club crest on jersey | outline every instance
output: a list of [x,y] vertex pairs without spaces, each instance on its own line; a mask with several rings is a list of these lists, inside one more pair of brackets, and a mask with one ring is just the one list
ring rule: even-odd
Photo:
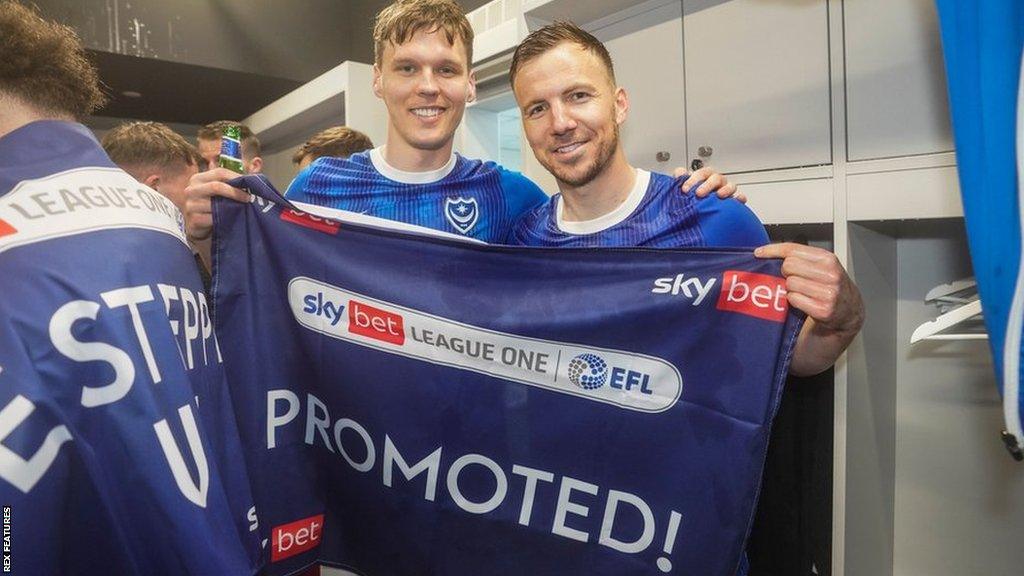
[[476,198],[465,198],[461,196],[457,198],[449,198],[445,199],[445,215],[448,221],[462,234],[468,234],[478,220],[479,215],[478,204]]

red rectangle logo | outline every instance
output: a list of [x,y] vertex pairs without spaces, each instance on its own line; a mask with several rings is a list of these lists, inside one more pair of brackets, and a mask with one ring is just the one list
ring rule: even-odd
[[8,223],[2,219],[0,219],[0,237],[1,237],[17,233],[16,229]]
[[276,562],[316,548],[320,543],[323,531],[323,523],[324,515],[320,514],[273,528],[271,536],[271,562]]
[[351,300],[349,306],[349,331],[356,334],[399,345],[403,345],[405,340],[404,327],[404,320],[402,316]]
[[285,221],[333,235],[336,235],[340,227],[340,223],[336,221],[319,217],[303,212],[287,209],[281,211],[280,219]]
[[785,279],[775,276],[741,271],[729,270],[723,274],[722,286],[717,305],[719,310],[739,313],[776,322],[784,322],[788,309],[786,294]]

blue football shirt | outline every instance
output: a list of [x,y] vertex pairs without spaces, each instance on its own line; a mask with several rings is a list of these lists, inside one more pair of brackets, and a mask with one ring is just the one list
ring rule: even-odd
[[506,170],[493,162],[467,159],[454,153],[449,162],[438,170],[422,173],[402,172],[386,164],[380,148],[353,155],[346,159],[327,157],[319,158],[297,176],[284,195],[291,201],[344,210],[454,233],[488,242],[500,243],[506,240],[515,221],[526,212],[546,201],[548,197],[533,182],[518,173]]
[[749,208],[734,199],[721,200],[713,197],[701,199],[680,193],[681,179],[637,169],[636,183],[626,200],[615,210],[597,219],[581,222],[562,220],[562,194],[556,194],[546,203],[530,211],[514,226],[510,244],[547,247],[655,247],[668,248],[691,247],[728,247],[751,248],[767,244],[769,240],[762,224]]

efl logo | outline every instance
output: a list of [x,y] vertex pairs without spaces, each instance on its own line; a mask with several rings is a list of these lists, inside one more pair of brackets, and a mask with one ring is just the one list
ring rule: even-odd
[[723,285],[716,309],[740,313],[776,322],[784,322],[788,308],[784,278],[762,274],[739,271],[726,271],[723,276]]
[[340,227],[340,222],[318,217],[311,214],[288,209],[281,211],[280,219],[285,221],[333,235],[336,235]]
[[637,388],[640,393],[650,395],[653,391],[649,388],[650,380],[650,375],[645,373],[612,366],[609,379],[608,363],[597,354],[585,353],[577,356],[570,361],[568,368],[570,382],[585,390],[595,390],[602,387],[607,382],[610,387],[627,391]]
[[0,237],[1,237],[17,233],[16,229],[5,221],[0,218]]
[[272,528],[272,551],[271,561],[276,562],[304,552],[317,547],[320,543],[322,535],[324,515],[321,514]]
[[383,341],[403,346],[405,338],[403,317],[374,307],[351,300],[349,307],[349,328],[350,332]]
[[596,389],[602,387],[605,383],[607,379],[607,364],[605,360],[594,354],[586,353],[577,356],[570,361],[568,368],[570,382],[583,389],[590,390]]

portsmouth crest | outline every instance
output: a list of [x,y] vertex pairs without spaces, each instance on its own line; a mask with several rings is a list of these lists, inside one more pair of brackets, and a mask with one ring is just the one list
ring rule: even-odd
[[465,198],[461,197],[455,198],[447,198],[445,201],[445,215],[448,221],[461,233],[465,235],[472,229],[478,220],[479,214],[478,204],[476,198]]

